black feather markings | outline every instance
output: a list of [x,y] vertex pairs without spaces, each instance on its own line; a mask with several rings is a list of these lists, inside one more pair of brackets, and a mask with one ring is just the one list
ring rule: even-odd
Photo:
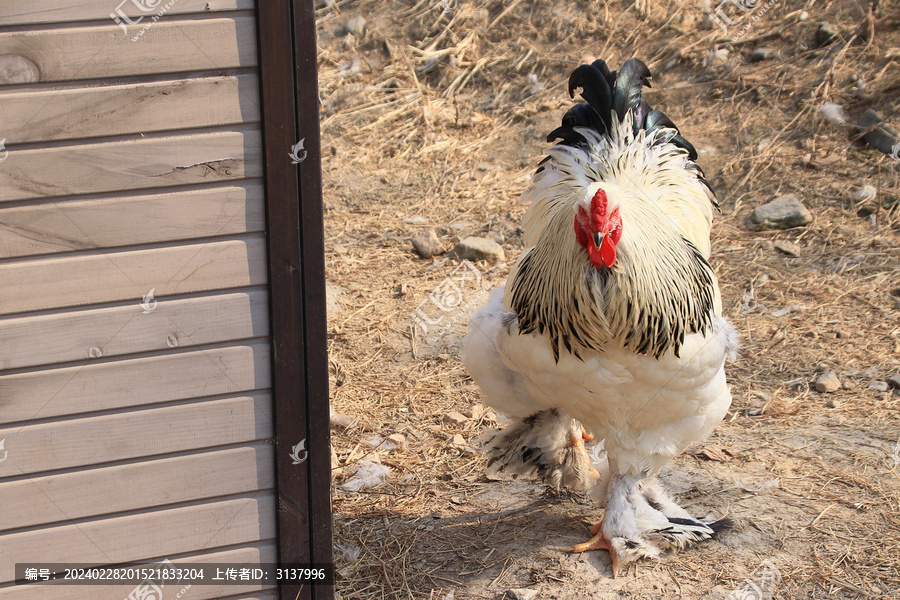
[[620,120],[624,119],[628,110],[638,108],[642,101],[642,90],[644,86],[650,87],[649,79],[651,74],[646,64],[639,59],[631,58],[625,62],[616,77],[613,100],[613,106]]
[[650,87],[651,72],[644,62],[636,58],[629,58],[619,71],[611,71],[605,61],[597,59],[591,65],[583,64],[576,68],[570,76],[568,84],[569,95],[574,98],[575,88],[581,88],[581,95],[588,103],[574,106],[564,115],[561,125],[548,134],[547,141],[551,143],[560,138],[561,144],[576,147],[586,144],[585,137],[575,131],[574,127],[588,127],[601,134],[608,134],[613,124],[611,120],[613,110],[620,121],[624,121],[630,109],[632,116],[632,127],[634,134],[643,129],[650,133],[658,129],[672,129],[673,133],[657,137],[661,143],[668,142],[686,151],[693,162],[699,157],[696,149],[680,132],[675,124],[662,111],[652,109],[642,98],[642,90],[644,86]]
[[597,128],[595,123],[584,123],[590,125],[600,133],[608,133],[612,127],[611,114],[613,106],[613,97],[612,90],[603,73],[592,65],[581,65],[573,71],[569,78],[568,89],[570,97],[574,97],[575,88],[582,88],[581,95],[599,117],[603,125],[602,129]]

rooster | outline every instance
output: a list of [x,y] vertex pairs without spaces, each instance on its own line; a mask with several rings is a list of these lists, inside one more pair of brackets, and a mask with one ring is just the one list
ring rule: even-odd
[[[489,452],[489,469],[536,474],[557,488],[598,489],[605,498],[605,518],[591,529],[592,539],[568,551],[608,550],[614,577],[623,564],[709,538],[731,524],[727,519],[710,522],[694,518],[667,494],[656,477],[662,468],[691,444],[705,438],[723,418],[732,400],[723,365],[737,354],[738,335],[722,314],[719,286],[710,264],[710,228],[717,201],[696,162],[697,152],[666,115],[642,101],[642,88],[649,85],[650,71],[642,61],[631,58],[615,73],[602,60],[575,68],[568,83],[570,97],[578,87],[585,102],[572,107],[547,140],[553,144],[521,198],[530,205],[523,219],[525,249],[503,287],[493,291],[487,303],[472,315],[463,346],[463,361],[487,403],[514,420],[493,438]],[[603,476],[593,468],[584,443],[594,436],[608,454]]]

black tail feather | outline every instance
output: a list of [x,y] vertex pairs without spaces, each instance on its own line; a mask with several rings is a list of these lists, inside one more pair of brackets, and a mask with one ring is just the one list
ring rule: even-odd
[[[636,109],[642,104],[642,90],[644,86],[650,87],[649,79],[651,74],[646,64],[639,59],[631,58],[624,63],[615,80],[614,108],[620,120],[624,119],[629,109]],[[635,120],[636,124],[640,122]]]
[[638,58],[631,58],[625,62],[619,72],[610,70],[605,61],[598,59],[590,65],[584,64],[576,68],[570,76],[568,84],[569,95],[573,97],[576,89],[581,87],[581,96],[588,102],[571,108],[562,119],[562,124],[548,135],[548,143],[561,138],[563,145],[578,146],[586,142],[585,137],[575,131],[574,127],[585,127],[593,129],[600,134],[607,134],[613,126],[612,119],[613,110],[619,121],[623,121],[631,110],[634,132],[644,129],[649,133],[661,128],[674,130],[670,135],[660,136],[660,141],[671,143],[687,152],[691,160],[696,160],[698,156],[695,147],[681,135],[676,125],[661,111],[652,109],[642,98],[642,90],[644,86],[650,87],[651,74],[646,64]]
[[577,87],[582,89],[581,95],[588,103],[593,110],[597,112],[604,126],[600,133],[607,133],[611,128],[611,111],[613,107],[613,98],[610,86],[603,73],[592,65],[581,65],[573,71],[569,78],[568,89],[570,97],[574,97],[574,92]]

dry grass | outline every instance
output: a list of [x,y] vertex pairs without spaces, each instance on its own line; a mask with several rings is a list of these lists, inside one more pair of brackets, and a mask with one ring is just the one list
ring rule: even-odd
[[[823,122],[816,111],[825,101],[844,105],[852,122],[868,107],[896,123],[900,112],[900,11],[896,2],[884,2],[870,23],[861,3],[777,1],[735,44],[723,44],[721,29],[703,29],[701,8],[687,3],[603,3],[527,0],[452,1],[411,3],[364,1],[320,7],[320,77],[326,192],[327,277],[344,292],[329,325],[334,409],[357,418],[352,427],[333,430],[338,486],[370,448],[366,436],[399,433],[407,438],[403,448],[376,453],[393,470],[382,487],[335,495],[336,538],[341,547],[360,549],[358,560],[339,562],[339,591],[344,598],[441,598],[452,589],[460,597],[495,597],[510,587],[531,585],[559,598],[590,579],[582,570],[603,565],[596,557],[573,563],[543,541],[546,534],[579,542],[579,518],[597,518],[589,502],[545,497],[538,488],[486,480],[481,457],[450,440],[459,433],[469,442],[494,423],[490,413],[455,429],[442,423],[443,413],[477,405],[480,396],[457,358],[465,316],[434,343],[424,338],[409,315],[457,265],[448,257],[420,260],[411,249],[410,236],[433,227],[448,247],[465,235],[492,237],[505,245],[507,264],[479,264],[485,289],[500,285],[522,249],[518,198],[546,146],[542,139],[570,104],[564,90],[568,72],[590,54],[616,65],[634,54],[647,60],[655,77],[647,100],[665,110],[701,151],[701,161],[721,199],[724,211],[714,226],[714,259],[728,315],[742,332],[744,355],[729,370],[734,396],[732,411],[708,443],[709,453],[679,458],[669,470],[688,475],[680,496],[701,510],[732,514],[739,527],[720,541],[634,568],[623,581],[595,575],[596,596],[721,598],[768,556],[781,572],[784,598],[895,598],[900,587],[900,475],[891,457],[900,436],[900,396],[868,390],[866,384],[900,371],[900,214],[900,170],[887,156],[850,142],[847,128]],[[749,211],[773,196],[794,193],[814,212],[813,225],[789,231],[753,231],[746,222]],[[847,388],[824,396],[809,386],[820,372],[834,369]],[[818,21],[835,23],[844,40],[818,49],[812,42]],[[363,37],[333,35],[350,17],[365,16],[369,29]],[[749,53],[760,46],[776,48],[781,58],[752,64]],[[802,251],[792,258],[771,248],[777,241],[793,241]],[[867,183],[878,190],[875,200],[856,200],[851,191]],[[725,61],[709,60],[715,43],[731,52]],[[747,492],[774,478],[778,488]]]

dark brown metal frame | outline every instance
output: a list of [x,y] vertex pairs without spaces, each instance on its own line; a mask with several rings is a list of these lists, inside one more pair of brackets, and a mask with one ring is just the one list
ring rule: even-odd
[[[332,563],[332,524],[330,490],[331,478],[323,219],[314,0],[258,0],[257,23],[261,77],[272,344],[279,564]],[[281,600],[321,600],[334,598],[332,586],[281,585]],[[291,456],[291,449],[305,439],[308,459],[297,465]],[[292,164],[291,148],[303,139],[306,156],[299,164]]]

